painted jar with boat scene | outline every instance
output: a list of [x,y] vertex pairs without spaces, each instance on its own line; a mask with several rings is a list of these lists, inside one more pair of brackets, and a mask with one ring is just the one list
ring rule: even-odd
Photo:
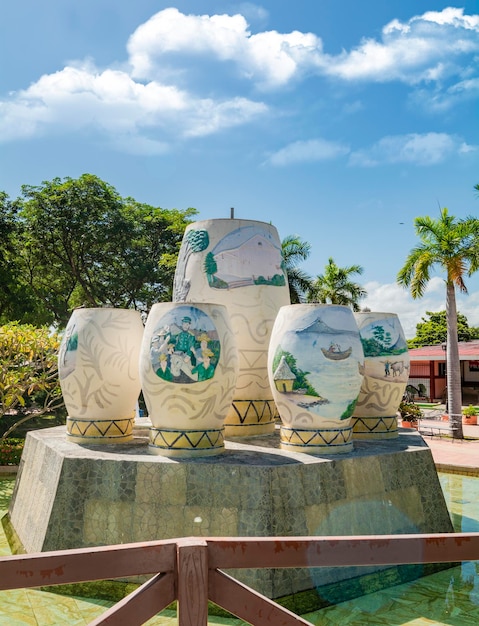
[[351,451],[353,447],[351,417],[361,387],[364,362],[363,350],[357,325],[351,309],[345,306],[322,304],[297,304],[281,307],[274,325],[269,349],[268,370],[273,394],[282,422],[280,440],[282,449],[311,453],[331,454]]

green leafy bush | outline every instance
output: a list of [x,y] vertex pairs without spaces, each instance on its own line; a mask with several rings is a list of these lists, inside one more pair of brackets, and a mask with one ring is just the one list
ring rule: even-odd
[[413,403],[401,402],[398,409],[402,419],[406,421],[415,422],[419,420],[422,416],[422,412],[419,406]]
[[12,466],[19,465],[24,445],[24,439],[10,438],[8,439],[0,439],[0,466]]
[[58,378],[58,366],[57,359],[60,337],[45,327],[37,328],[31,325],[11,322],[0,327],[0,417],[3,421],[12,419],[16,420],[2,434],[2,438],[7,438],[15,428],[33,417],[55,412],[64,406]]

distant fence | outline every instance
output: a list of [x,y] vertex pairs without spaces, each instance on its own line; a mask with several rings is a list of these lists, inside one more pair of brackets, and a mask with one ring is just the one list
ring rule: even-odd
[[177,599],[178,626],[207,626],[208,612],[208,599],[254,626],[286,626],[309,625],[307,621],[224,573],[222,569],[239,568],[271,568],[390,565],[459,562],[479,559],[479,533],[425,534],[335,537],[215,538],[188,538],[12,556],[0,558],[0,590],[25,588],[145,575],[153,575],[149,580],[93,621],[89,625],[134,626],[142,624]]

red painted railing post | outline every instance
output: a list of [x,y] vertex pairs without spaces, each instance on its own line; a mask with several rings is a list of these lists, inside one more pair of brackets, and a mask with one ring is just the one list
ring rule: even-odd
[[208,618],[208,572],[207,541],[190,537],[189,539],[179,539],[177,545],[177,572],[178,626],[207,626]]

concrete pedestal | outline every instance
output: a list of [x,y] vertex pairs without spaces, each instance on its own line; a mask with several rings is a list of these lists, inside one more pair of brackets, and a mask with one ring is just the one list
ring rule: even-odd
[[[64,427],[35,431],[28,435],[9,512],[9,522],[27,552],[45,551],[189,536],[288,536],[378,534],[453,531],[430,450],[417,432],[402,430],[398,438],[379,442],[357,441],[351,453],[331,457],[310,455],[279,450],[279,433],[238,441],[226,441],[226,449],[223,455],[187,460],[148,455],[148,426],[146,422],[135,427],[133,440],[127,444],[97,446],[77,445],[67,441]],[[379,567],[272,570],[236,570],[233,575],[269,597],[278,598],[370,573]],[[390,584],[401,581],[399,576],[389,575]]]

